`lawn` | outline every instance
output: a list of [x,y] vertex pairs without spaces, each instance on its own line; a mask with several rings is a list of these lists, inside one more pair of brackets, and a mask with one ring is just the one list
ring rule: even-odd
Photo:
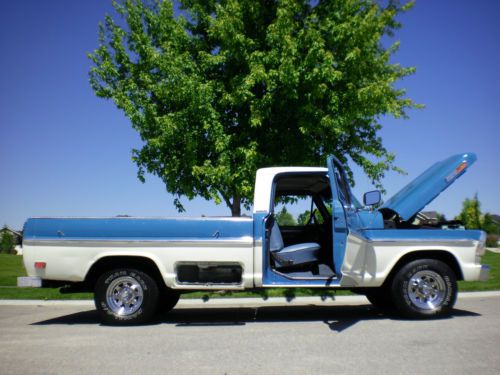
[[[22,257],[14,255],[0,254],[0,299],[91,299],[93,294],[87,293],[60,294],[58,288],[16,288],[17,277],[26,275],[22,262]],[[348,294],[351,292],[345,291],[328,291],[302,288],[294,289],[286,289],[276,288],[258,292],[215,292],[211,293],[203,292],[197,292],[184,294],[181,298],[208,298],[231,297],[279,297],[283,296],[292,298],[295,296],[313,296],[317,295],[326,296],[330,296],[342,294]],[[497,253],[487,252],[483,258],[482,263],[490,265],[491,269],[489,281],[485,282],[459,282],[459,291],[475,291],[500,290],[500,254]]]
[[459,281],[459,290],[464,291],[479,291],[496,290],[500,290],[500,253],[494,253],[486,250],[486,254],[482,258],[481,263],[485,264],[490,266],[490,271],[489,280],[486,282],[480,282],[476,281],[472,282]]

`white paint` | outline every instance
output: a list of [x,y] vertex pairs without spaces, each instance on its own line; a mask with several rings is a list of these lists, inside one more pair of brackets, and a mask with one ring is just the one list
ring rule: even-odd
[[479,276],[481,269],[481,265],[476,254],[481,250],[479,241],[450,241],[446,243],[439,241],[434,242],[430,241],[420,242],[415,241],[387,242],[373,242],[364,240],[350,233],[347,239],[347,246],[343,265],[341,270],[343,275],[342,286],[380,286],[384,281],[398,261],[407,254],[418,251],[444,251],[449,253],[456,258],[464,276],[464,280],[469,281],[479,280]]
[[[143,247],[138,243],[137,247],[88,247],[75,245],[70,247],[64,246],[36,246],[24,245],[24,264],[29,276],[37,276],[44,279],[70,281],[76,282],[84,280],[87,273],[98,260],[110,256],[135,256],[148,258],[156,264],[167,286],[176,289],[192,289],[192,286],[177,284],[175,268],[177,263],[184,262],[240,263],[243,269],[242,282],[241,286],[224,286],[224,289],[235,289],[252,288],[254,271],[253,264],[253,242],[249,241],[247,246],[223,247],[210,246],[170,247],[166,246],[158,247],[153,247],[149,244]],[[221,285],[196,285],[196,289],[221,289]],[[34,262],[46,262],[46,269],[35,269]]]
[[304,172],[319,172],[326,173],[328,172],[327,168],[311,167],[275,167],[271,168],[263,168],[258,170],[256,176],[256,180],[254,198],[254,213],[261,212],[270,212],[271,206],[272,185],[275,177],[279,174],[285,173]]

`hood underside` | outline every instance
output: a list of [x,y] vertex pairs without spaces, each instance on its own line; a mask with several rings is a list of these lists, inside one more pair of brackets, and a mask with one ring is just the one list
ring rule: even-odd
[[395,195],[383,204],[379,209],[389,209],[397,213],[403,221],[407,221],[419,212],[439,195],[443,191],[447,188],[471,166],[477,159],[475,153],[464,153],[455,155],[436,163],[407,185]]

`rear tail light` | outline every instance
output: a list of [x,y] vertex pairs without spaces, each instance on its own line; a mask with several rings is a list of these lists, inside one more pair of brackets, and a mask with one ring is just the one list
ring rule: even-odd
[[46,262],[36,262],[34,263],[35,269],[45,269],[46,267]]

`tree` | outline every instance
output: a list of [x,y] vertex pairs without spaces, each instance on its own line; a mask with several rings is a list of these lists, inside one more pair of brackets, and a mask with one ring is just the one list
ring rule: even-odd
[[15,248],[15,244],[14,239],[11,233],[7,231],[3,231],[3,233],[0,233],[1,238],[0,243],[0,252],[7,253],[13,252]]
[[309,209],[298,215],[297,220],[298,225],[307,225],[309,222],[311,218],[311,211],[310,213]]
[[276,215],[276,219],[277,223],[281,226],[293,226],[297,224],[297,223],[292,214],[288,212],[288,210],[284,206]]
[[500,232],[500,223],[496,222],[491,214],[487,213],[482,217],[482,229],[487,233],[486,246],[489,247],[498,247],[498,243]]
[[481,229],[487,233],[486,246],[489,247],[497,247],[500,231],[500,223],[496,222],[491,214],[489,213],[482,215],[480,207],[481,205],[476,194],[473,199],[465,199],[463,203],[462,212],[455,218],[463,222],[466,229]]
[[254,174],[258,167],[277,165],[324,165],[327,155],[334,154],[342,161],[357,163],[378,187],[387,170],[401,171],[394,164],[394,155],[385,149],[378,134],[381,116],[406,117],[407,110],[418,106],[394,83],[414,72],[414,68],[407,68],[390,62],[391,55],[399,48],[397,42],[386,48],[381,39],[392,35],[400,26],[396,17],[412,5],[402,5],[396,0],[390,0],[384,5],[374,0],[260,0],[180,0],[181,12],[177,15],[170,1],[123,0],[113,2],[119,20],[107,16],[99,28],[99,47],[89,56],[94,64],[90,71],[90,83],[97,96],[111,100],[126,114],[144,142],[142,148],[133,150],[133,161],[138,165],[138,176],[143,182],[146,172],[161,177],[168,192],[176,195],[174,203],[179,210],[184,210],[179,198],[199,196],[227,204],[234,216],[240,216],[241,205],[249,209],[253,195]]
[[500,224],[495,221],[490,213],[486,213],[482,218],[482,222],[481,227],[486,233],[494,235],[499,235],[500,233]]
[[466,198],[463,203],[461,213],[457,217],[458,220],[462,221],[466,229],[482,229],[481,216],[480,203],[476,194],[473,199]]
[[439,223],[448,221],[447,220],[445,214],[441,213],[438,212],[437,215],[437,222]]

